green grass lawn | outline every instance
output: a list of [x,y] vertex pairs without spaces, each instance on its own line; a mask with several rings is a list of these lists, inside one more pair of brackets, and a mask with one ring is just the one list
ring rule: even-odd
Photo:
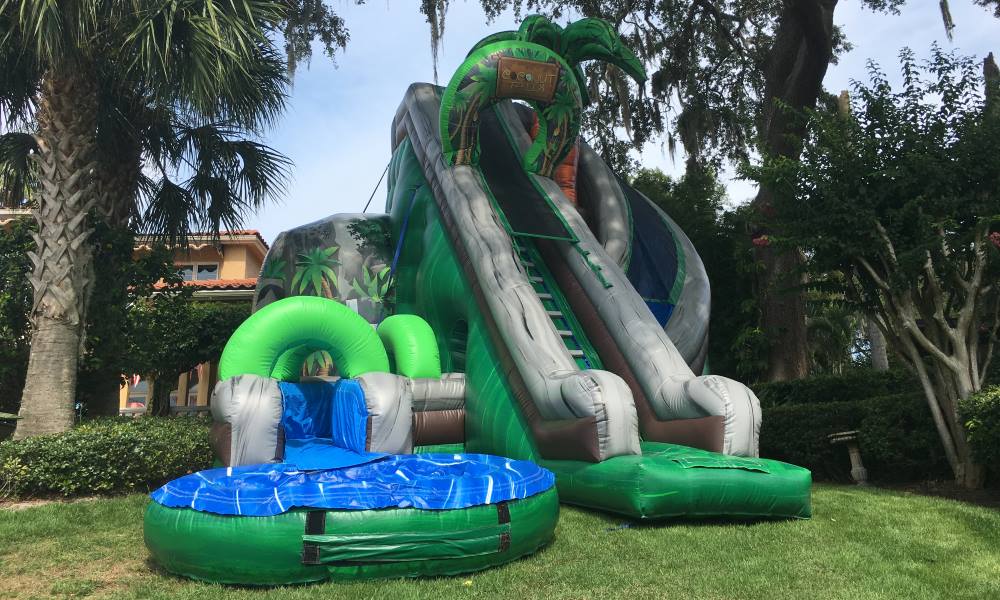
[[399,600],[414,598],[597,598],[853,598],[1000,598],[1000,511],[944,500],[885,490],[819,485],[814,488],[814,519],[807,521],[765,522],[749,524],[693,523],[636,524],[608,515],[563,507],[555,541],[540,553],[506,566],[462,577],[421,580],[401,580],[265,589],[235,588],[191,582],[160,572],[150,563],[142,541],[141,522],[146,496],[58,503],[17,510],[0,510],[0,598],[71,597],[157,598],[172,597],[206,600],[217,598],[380,598]]

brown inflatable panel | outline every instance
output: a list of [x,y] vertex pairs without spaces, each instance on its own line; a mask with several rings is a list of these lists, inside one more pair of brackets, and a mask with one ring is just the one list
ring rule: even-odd
[[537,239],[536,243],[549,269],[567,300],[591,343],[597,351],[605,369],[620,376],[631,389],[638,414],[640,433],[644,440],[684,445],[721,453],[724,446],[724,417],[714,416],[692,419],[664,421],[658,418],[643,391],[637,379],[597,311],[570,270],[555,241]]
[[448,409],[446,410],[417,412],[413,412],[413,445],[429,445],[461,443],[465,443],[465,409]]
[[209,443],[215,457],[225,466],[231,466],[231,447],[232,427],[230,423],[213,422],[210,427],[209,436]]

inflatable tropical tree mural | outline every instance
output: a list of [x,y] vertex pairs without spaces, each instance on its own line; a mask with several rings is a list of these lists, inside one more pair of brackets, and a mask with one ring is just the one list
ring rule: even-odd
[[323,248],[314,248],[306,252],[299,254],[295,274],[292,281],[292,289],[300,294],[321,296],[327,298],[334,298],[334,292],[337,288],[338,282],[336,272],[332,269],[341,263],[333,258],[339,248],[335,245]]

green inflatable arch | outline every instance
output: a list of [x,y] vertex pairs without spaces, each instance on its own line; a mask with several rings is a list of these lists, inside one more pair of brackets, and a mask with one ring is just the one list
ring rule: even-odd
[[251,374],[291,381],[298,380],[302,363],[311,351],[328,350],[342,377],[350,378],[369,372],[389,372],[389,362],[384,346],[369,323],[346,306],[330,299],[310,296],[295,296],[280,300],[268,305],[249,317],[231,336],[220,358],[219,377],[223,379],[243,374]]
[[398,314],[386,318],[379,324],[377,332],[386,349],[394,359],[395,373],[409,378],[441,378],[440,354],[435,334],[430,325],[422,318],[416,315]]
[[[525,170],[549,177],[575,143],[579,132],[582,101],[581,91],[572,69],[560,55],[543,45],[517,40],[506,40],[488,44],[471,53],[454,74],[442,97],[440,117],[442,148],[446,163],[452,165],[473,165],[478,163],[478,127],[480,111],[505,98],[516,98],[528,101],[539,115],[539,135],[523,157]],[[546,81],[536,94],[530,93],[528,84],[541,85],[541,72],[555,81]],[[502,59],[512,60],[515,66],[508,69],[501,68]],[[504,79],[513,83],[505,86]]]

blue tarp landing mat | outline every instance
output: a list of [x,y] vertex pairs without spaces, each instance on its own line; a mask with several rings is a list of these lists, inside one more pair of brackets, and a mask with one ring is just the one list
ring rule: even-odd
[[293,439],[286,441],[284,449],[284,463],[302,470],[318,470],[344,468],[378,460],[387,455],[382,453],[359,452],[339,447],[332,440],[320,438],[310,438],[308,439]]
[[304,471],[286,463],[212,469],[184,476],[168,483],[151,494],[153,500],[167,507],[187,508],[224,515],[269,516],[282,513],[296,507],[361,510],[390,508],[457,509],[524,498],[543,492],[555,484],[553,473],[531,462],[478,454],[423,454],[419,455],[396,455],[358,466],[318,471]]

